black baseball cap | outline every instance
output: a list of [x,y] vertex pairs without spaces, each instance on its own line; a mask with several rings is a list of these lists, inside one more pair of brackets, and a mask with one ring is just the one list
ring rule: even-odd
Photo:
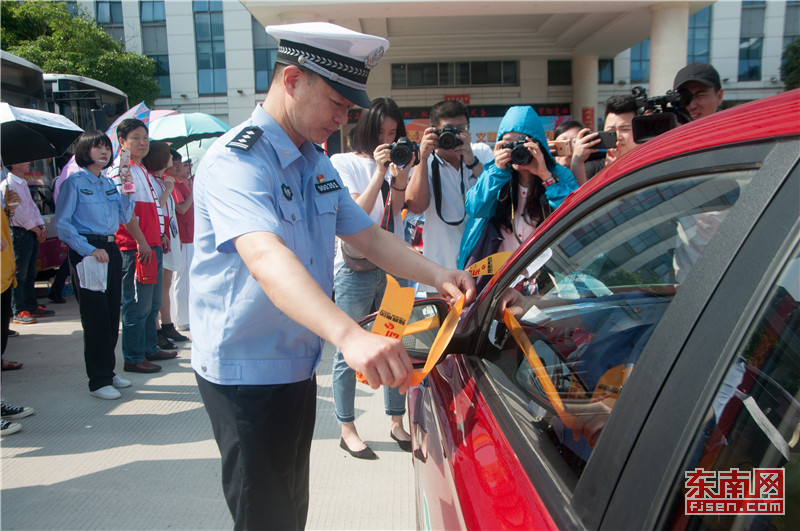
[[673,85],[673,89],[677,90],[685,83],[691,81],[696,81],[710,87],[714,87],[717,91],[721,89],[721,84],[719,74],[710,64],[696,62],[688,65],[683,68],[676,74]]

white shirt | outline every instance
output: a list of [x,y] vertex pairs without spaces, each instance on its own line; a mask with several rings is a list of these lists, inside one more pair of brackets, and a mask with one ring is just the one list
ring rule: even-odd
[[[442,193],[441,212],[445,220],[452,222],[460,221],[465,215],[464,201],[466,192],[477,183],[478,176],[474,175],[472,170],[467,168],[465,163],[459,168],[452,166],[434,153],[428,159],[428,179],[430,203],[424,213],[425,221],[423,232],[423,256],[448,269],[457,269],[457,262],[462,236],[466,226],[466,218],[459,224],[455,226],[445,223],[437,213],[432,181],[432,163],[435,157],[439,159],[439,170]],[[492,148],[483,143],[471,143],[473,153],[483,165],[494,159]],[[433,292],[437,289],[420,283],[419,291]],[[463,195],[461,188],[462,178],[464,185]]]
[[[336,154],[331,156],[331,161],[333,165],[350,194],[363,194],[367,187],[378,165],[373,159],[360,156],[353,152]],[[379,226],[384,212],[385,201],[382,193],[378,193],[375,203],[367,215]],[[394,234],[403,240],[404,234],[404,225],[402,216],[399,214],[394,216]],[[337,244],[337,251],[334,263],[334,275],[344,262],[341,253],[341,248]],[[387,167],[384,177],[385,181],[391,184],[391,175]]]

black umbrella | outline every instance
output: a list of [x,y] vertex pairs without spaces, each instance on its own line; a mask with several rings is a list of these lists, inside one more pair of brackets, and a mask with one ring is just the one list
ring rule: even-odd
[[64,116],[34,109],[26,109],[12,106],[4,102],[0,106],[0,146],[3,164],[7,165],[53,157],[63,154],[83,131],[80,127]]

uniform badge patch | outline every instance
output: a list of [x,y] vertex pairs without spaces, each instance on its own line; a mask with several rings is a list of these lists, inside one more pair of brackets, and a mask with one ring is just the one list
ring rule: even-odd
[[315,187],[319,193],[327,193],[332,191],[341,190],[339,183],[335,179],[330,181],[326,181],[315,183]]
[[286,184],[282,184],[281,188],[284,195],[287,199],[288,200],[292,200],[293,196],[293,194],[290,188]]
[[251,126],[242,130],[230,141],[225,146],[247,151],[252,147],[263,133],[261,128],[255,126]]

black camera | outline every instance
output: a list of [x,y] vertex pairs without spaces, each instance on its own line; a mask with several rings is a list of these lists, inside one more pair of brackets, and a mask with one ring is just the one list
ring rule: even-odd
[[387,149],[390,149],[390,157],[391,161],[398,166],[402,167],[408,164],[416,157],[415,166],[419,161],[419,148],[417,143],[406,137],[401,137],[398,141],[389,145]]
[[532,155],[529,149],[524,145],[529,140],[524,136],[512,142],[502,145],[503,149],[510,148],[511,150],[511,160],[513,164],[523,166],[528,164],[532,159]]
[[648,98],[646,90],[640,86],[632,88],[632,93],[636,100],[638,116],[634,117],[632,121],[632,130],[634,142],[642,143],[682,124],[688,123],[691,119],[686,110],[692,99],[691,93],[683,88],[677,91],[668,90],[665,95]]
[[446,124],[443,128],[435,131],[438,135],[438,144],[441,149],[448,150],[454,149],[456,147],[463,144],[462,140],[456,136],[462,132],[450,124]]

